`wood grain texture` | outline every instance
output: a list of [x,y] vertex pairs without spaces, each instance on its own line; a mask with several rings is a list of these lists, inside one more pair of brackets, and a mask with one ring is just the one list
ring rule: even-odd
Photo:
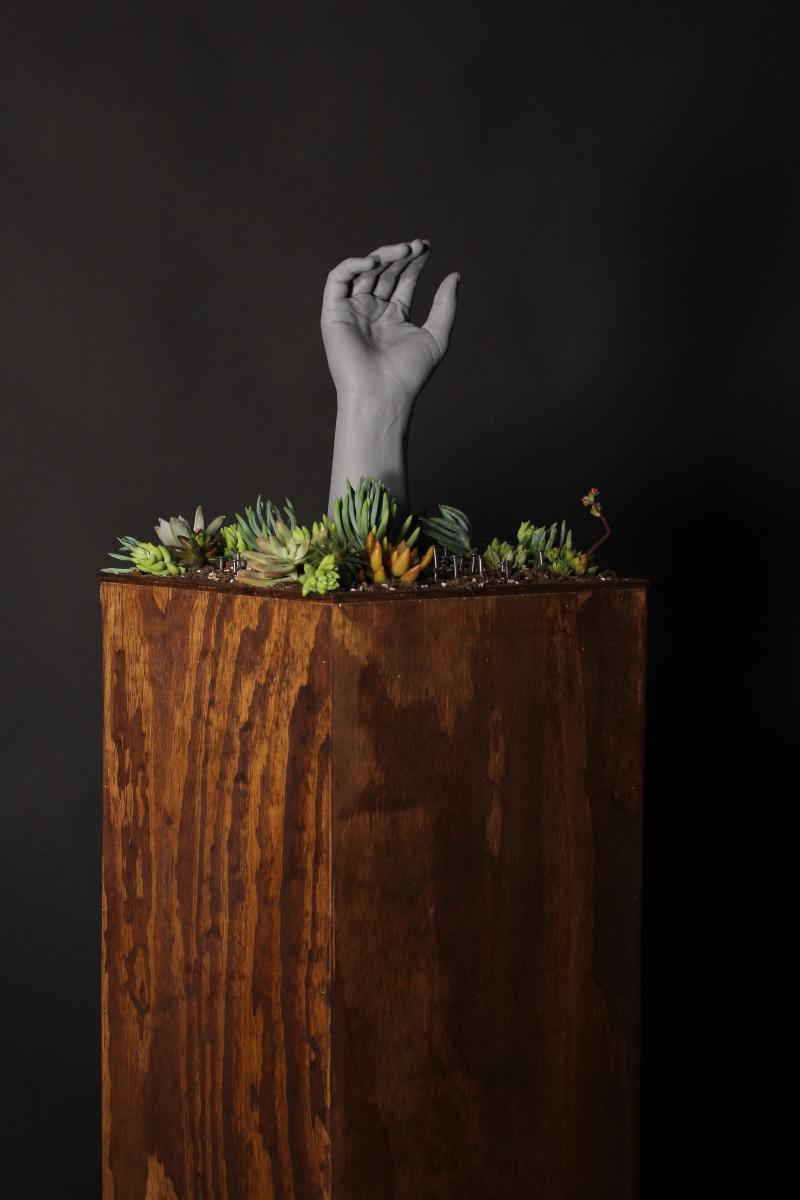
[[645,591],[623,589],[448,600],[337,608],[333,626],[333,841],[335,916],[332,1085],[333,1192],[335,1200],[628,1200],[637,1195],[639,950]]
[[639,950],[646,587],[637,584],[543,587],[490,595],[316,600],[168,585],[127,577],[102,583],[105,693],[103,924],[103,1200],[634,1200],[637,1194]]
[[317,1200],[329,1197],[330,1020],[329,673],[330,609],[212,593],[102,584],[105,694],[103,880],[103,1184],[105,1200],[242,1200],[249,1197]]

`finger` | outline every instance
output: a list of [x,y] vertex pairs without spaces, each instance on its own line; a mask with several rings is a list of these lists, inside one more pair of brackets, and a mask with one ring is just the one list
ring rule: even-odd
[[428,318],[422,328],[432,336],[437,344],[442,355],[446,352],[455,319],[457,307],[457,289],[460,278],[459,273],[451,273],[442,282],[436,291]]
[[430,243],[425,242],[421,253],[406,266],[398,278],[394,291],[391,296],[391,300],[401,306],[407,315],[411,307],[416,286],[419,277],[430,257]]
[[422,253],[425,247],[425,242],[421,239],[414,239],[409,245],[409,254],[388,265],[381,273],[376,282],[373,293],[377,298],[388,299],[392,296],[398,278],[407,266]]
[[351,295],[371,293],[378,277],[384,268],[390,263],[409,256],[409,243],[404,242],[391,245],[383,246],[374,252],[372,257],[378,260],[378,266],[373,270],[367,270],[355,281]]
[[331,270],[327,277],[323,295],[323,306],[332,300],[346,298],[350,293],[351,282],[363,272],[374,268],[376,264],[374,256],[366,257],[352,257],[344,260]]

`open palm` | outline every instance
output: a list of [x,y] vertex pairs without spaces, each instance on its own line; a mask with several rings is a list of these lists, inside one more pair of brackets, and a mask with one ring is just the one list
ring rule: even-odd
[[439,285],[427,321],[419,328],[408,319],[415,287],[430,252],[430,243],[421,238],[411,242],[384,246],[364,258],[347,258],[330,272],[325,286],[321,318],[322,335],[330,370],[341,402],[353,400],[400,409],[410,406],[446,352],[456,313],[458,273],[449,274]]

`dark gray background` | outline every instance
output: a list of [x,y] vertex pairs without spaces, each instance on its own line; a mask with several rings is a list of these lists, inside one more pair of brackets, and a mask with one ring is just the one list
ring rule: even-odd
[[[747,668],[760,660],[767,691],[782,675],[781,621],[790,615],[792,413],[798,375],[787,337],[799,314],[786,282],[796,239],[790,165],[797,139],[782,33],[763,16],[704,5],[562,3],[520,5],[16,4],[2,8],[1,364],[5,501],[2,858],[0,872],[4,921],[2,1079],[9,1101],[4,1172],[24,1163],[29,1197],[99,1195],[99,637],[95,574],[120,533],[149,536],[154,518],[204,505],[208,517],[265,496],[290,497],[308,520],[326,504],[335,407],[317,325],[323,278],[335,261],[391,241],[426,235],[435,247],[416,301],[423,320],[435,285],[450,269],[462,272],[461,306],[449,355],[419,402],[411,443],[411,492],[417,507],[443,500],[465,508],[483,533],[512,534],[521,519],[570,518],[584,546],[597,532],[577,501],[590,485],[600,486],[614,533],[602,560],[622,572],[651,577],[645,1006],[645,1179],[650,1188],[682,1182],[686,1158],[703,1147],[694,1175],[717,1172],[706,1117],[734,1091],[737,1070],[717,1029],[720,981],[751,970],[752,959],[729,951],[746,924],[747,871],[728,846],[736,828],[758,846],[759,827],[738,804],[749,762],[760,776],[774,756],[754,746],[764,690],[748,726],[740,723]],[[755,789],[753,812],[771,811],[768,795]],[[677,1085],[679,1108],[663,1099]]]

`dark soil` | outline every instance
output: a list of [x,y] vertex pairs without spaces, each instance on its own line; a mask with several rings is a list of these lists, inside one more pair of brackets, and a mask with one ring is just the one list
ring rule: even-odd
[[[507,594],[520,590],[526,591],[564,589],[571,590],[607,586],[641,586],[647,581],[620,577],[613,571],[607,570],[590,577],[557,576],[531,570],[514,573],[507,578],[500,570],[485,569],[482,575],[463,574],[456,578],[440,569],[437,579],[432,571],[428,571],[413,584],[388,583],[378,584],[367,583],[341,588],[324,596],[311,595],[304,599],[308,601],[384,600],[407,598],[422,599],[445,595],[487,595]],[[143,583],[180,588],[233,591],[237,593],[270,595],[291,598],[302,598],[300,587],[293,583],[276,584],[269,587],[257,586],[245,582],[241,572],[208,567],[183,576],[155,577],[144,573],[122,574],[99,574],[103,582]]]

